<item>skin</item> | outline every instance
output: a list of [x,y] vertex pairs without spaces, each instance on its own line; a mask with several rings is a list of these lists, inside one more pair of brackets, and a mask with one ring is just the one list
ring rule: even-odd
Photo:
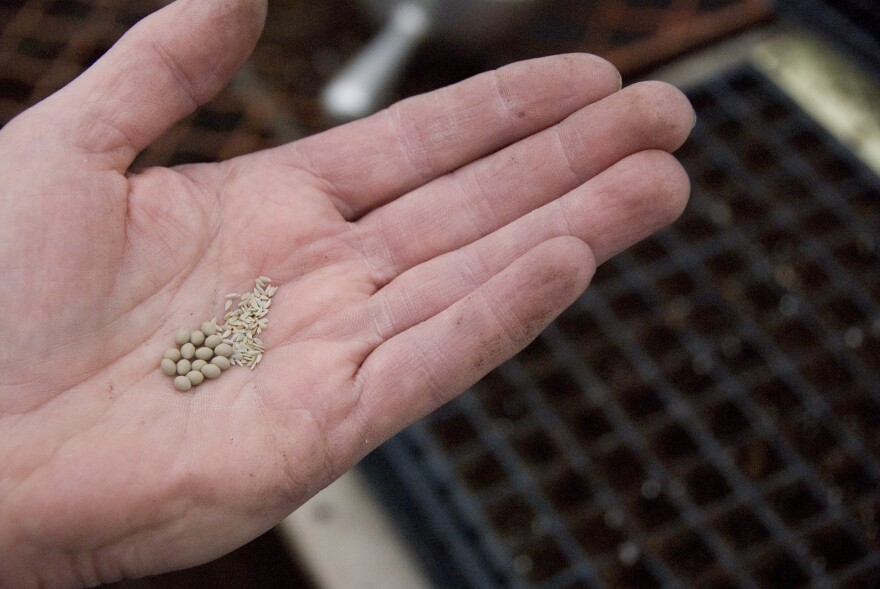
[[[646,82],[619,91],[619,76],[609,64],[593,56],[565,55],[516,64],[396,105],[364,120],[285,146],[216,164],[127,171],[136,154],[223,87],[248,56],[260,32],[266,9],[261,0],[180,1],[142,21],[84,75],[0,129],[0,269],[6,343],[0,355],[0,587],[78,587],[192,566],[228,552],[268,529],[394,433],[444,403],[526,345],[587,287],[597,264],[676,219],[688,199],[688,179],[670,152],[682,144],[693,125],[694,113],[681,93],[667,85]],[[254,371],[235,368],[187,393],[178,393],[157,364],[179,328],[193,330],[222,311],[225,293],[248,291],[262,274],[281,286],[273,301],[263,363]]]

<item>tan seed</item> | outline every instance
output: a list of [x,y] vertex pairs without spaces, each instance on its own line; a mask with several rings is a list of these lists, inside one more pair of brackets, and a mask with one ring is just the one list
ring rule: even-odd
[[163,358],[173,360],[171,361],[176,362],[181,359],[181,354],[179,348],[168,348],[163,355]]
[[191,369],[191,362],[187,359],[181,359],[176,365],[176,370],[179,375],[184,375],[188,373]]
[[222,356],[228,358],[232,355],[233,351],[232,347],[227,344],[223,343],[215,347],[214,351],[217,355]]
[[211,359],[211,364],[218,366],[221,370],[225,370],[229,368],[231,364],[228,358],[221,356],[216,356]]
[[217,330],[213,322],[204,322],[201,326],[201,330],[205,336],[210,336],[216,334]]
[[204,343],[206,335],[201,331],[194,331],[191,335],[189,340],[194,346],[199,347]]
[[176,363],[171,359],[167,358],[163,358],[160,364],[160,368],[163,373],[167,376],[172,376],[176,374]]
[[214,379],[219,377],[221,373],[220,367],[214,364],[208,364],[204,366],[200,370],[205,377],[209,379]]
[[213,349],[222,342],[221,336],[215,334],[210,336],[205,340],[204,345],[209,348]]
[[208,347],[199,347],[195,352],[195,357],[206,361],[210,360],[214,355],[214,350]]
[[190,339],[190,332],[186,330],[180,330],[176,332],[175,341],[179,346],[187,343]]
[[180,391],[184,392],[189,391],[192,387],[192,382],[185,376],[179,376],[174,379],[174,386]]
[[186,378],[190,381],[192,385],[196,385],[200,384],[204,381],[205,377],[203,373],[197,370],[192,370],[186,374]]
[[180,351],[182,358],[186,359],[190,359],[194,357],[195,353],[195,346],[191,343],[187,342],[181,346]]
[[206,361],[201,359],[197,359],[192,362],[191,370],[199,370],[208,363]]

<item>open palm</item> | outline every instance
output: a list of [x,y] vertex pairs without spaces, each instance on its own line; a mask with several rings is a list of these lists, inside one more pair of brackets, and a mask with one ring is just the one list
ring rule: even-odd
[[[125,173],[138,152],[221,88],[243,62],[260,31],[265,8],[259,0],[175,3],[140,23],[91,69],[63,90],[9,123],[0,134],[0,261],[5,340],[0,361],[0,586],[89,584],[194,565],[229,551],[266,530],[395,432],[453,397],[525,345],[586,288],[596,265],[677,217],[687,199],[688,180],[671,155],[693,126],[693,113],[680,92],[655,82],[621,90],[615,69],[596,57],[573,55],[522,62],[395,106],[372,117],[284,147],[223,162]],[[223,311],[224,293],[249,290],[259,275],[269,275],[278,286],[265,335],[267,354],[255,371],[236,368],[188,393],[178,393],[157,367],[177,328],[191,329]]]

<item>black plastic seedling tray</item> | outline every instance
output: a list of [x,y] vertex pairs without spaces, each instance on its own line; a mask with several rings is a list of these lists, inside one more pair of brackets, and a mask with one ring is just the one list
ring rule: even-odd
[[600,268],[592,288],[523,352],[486,377],[463,396],[391,440],[367,459],[366,469],[441,587],[517,587],[559,589],[591,587],[874,587],[880,577],[880,251],[880,179],[847,152],[754,69],[743,65],[690,92],[700,120],[680,156],[693,182],[692,202],[678,223]]
[[846,46],[864,64],[873,69],[876,74],[880,74],[880,7],[876,0],[776,0],[777,8],[784,16],[794,18],[811,28],[821,31],[836,44]]

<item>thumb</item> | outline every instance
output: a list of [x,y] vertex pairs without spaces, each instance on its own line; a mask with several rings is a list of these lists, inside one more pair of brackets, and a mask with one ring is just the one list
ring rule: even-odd
[[141,21],[129,31],[95,64],[70,84],[35,107],[51,119],[65,143],[72,143],[79,149],[92,154],[107,154],[112,168],[124,171],[139,152],[159,137],[175,123],[209,100],[225,86],[249,56],[261,32],[266,12],[266,0],[178,0]]

